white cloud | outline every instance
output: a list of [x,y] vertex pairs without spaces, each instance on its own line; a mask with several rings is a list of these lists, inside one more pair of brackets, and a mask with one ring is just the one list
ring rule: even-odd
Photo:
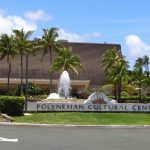
[[150,58],[150,45],[145,43],[145,42],[140,39],[141,38],[136,35],[128,35],[125,39],[126,41],[127,51],[123,51],[123,52],[125,55],[130,64],[131,69],[132,69],[135,63],[135,60],[137,60],[137,58],[142,57],[145,55],[149,56]]
[[9,15],[5,14],[5,12],[1,10],[0,11],[0,33],[4,33],[11,34],[13,28],[14,29],[22,29],[22,28],[26,31],[32,30],[33,31],[37,29],[37,25],[34,23],[25,19],[22,17],[13,15]]
[[101,36],[101,34],[97,32],[95,32],[88,34],[84,34],[80,35],[75,33],[64,31],[66,30],[60,29],[59,30],[58,34],[59,32],[59,38],[62,39],[67,40],[71,42],[84,42],[92,38],[97,38]]
[[60,39],[64,39],[72,42],[82,42],[83,40],[81,36],[75,33],[73,33],[67,32],[62,29],[59,29],[58,34],[59,32],[59,37]]
[[126,38],[126,44],[128,48],[128,50],[130,57],[135,57],[133,58],[142,57],[145,55],[146,55],[150,56],[150,45],[147,44],[141,40],[138,36],[134,35],[128,35]]
[[37,28],[36,24],[35,24],[24,19],[18,16],[8,16],[9,21],[13,22],[12,23],[12,26],[15,28],[19,29],[24,28],[24,30],[28,30],[26,31],[32,30],[36,30]]
[[34,21],[40,20],[43,21],[51,20],[53,17],[49,15],[46,15],[44,11],[39,9],[40,10],[32,11],[28,11],[24,13],[26,14],[24,14],[26,18],[27,18]]

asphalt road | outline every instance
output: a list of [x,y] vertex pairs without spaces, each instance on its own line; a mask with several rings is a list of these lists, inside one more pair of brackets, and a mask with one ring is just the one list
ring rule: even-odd
[[83,128],[75,127],[42,127],[20,126],[8,126],[0,125],[0,139],[4,138],[11,139],[18,139],[18,142],[12,142],[0,140],[0,150],[149,150],[150,148],[150,129],[110,129],[112,128],[107,129],[87,127],[81,127]]

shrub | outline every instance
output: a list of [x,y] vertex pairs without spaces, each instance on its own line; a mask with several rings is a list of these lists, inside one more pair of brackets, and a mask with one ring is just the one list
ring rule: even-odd
[[80,99],[87,99],[92,93],[97,92],[101,92],[101,89],[99,88],[88,88],[86,89],[81,89],[76,93],[78,94]]
[[102,86],[101,89],[104,94],[109,95],[113,94],[114,87],[113,84],[109,84]]
[[26,99],[30,102],[35,102],[40,101],[47,98],[49,96],[45,95],[35,95],[31,96],[28,96],[28,99]]
[[[28,91],[28,95],[40,95],[44,93],[44,92],[41,88],[36,85],[32,83],[28,83],[28,88],[27,86]],[[20,84],[17,88],[15,93],[17,93],[15,94],[19,96],[20,94],[20,88],[21,88]],[[26,87],[25,83],[24,85],[23,83],[23,91],[25,94]]]
[[[138,95],[134,96],[136,95],[132,96],[121,96],[121,100],[124,102],[129,102],[129,101],[131,102],[134,101],[132,102],[140,100],[139,96]],[[145,96],[147,97],[142,96],[142,100],[141,103],[145,103],[145,102],[149,103],[150,101],[150,96]],[[113,96],[109,96],[109,98],[114,99],[116,98]]]
[[122,91],[121,94],[121,96],[128,96],[129,97],[130,96],[126,91]]
[[138,93],[138,90],[133,86],[128,84],[124,84],[123,86],[122,84],[122,90],[125,91],[130,95],[134,95]]
[[23,113],[24,105],[25,101],[24,97],[10,96],[0,96],[0,112],[5,113],[9,115],[22,115]]

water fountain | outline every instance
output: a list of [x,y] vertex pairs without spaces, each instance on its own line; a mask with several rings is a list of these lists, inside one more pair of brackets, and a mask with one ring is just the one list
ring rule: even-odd
[[56,93],[51,93],[48,97],[47,99],[54,99],[65,98],[65,99],[69,97],[71,87],[70,86],[70,80],[69,73],[66,71],[65,71],[61,74],[59,83],[58,88],[58,94]]
[[64,71],[61,76],[60,79],[60,81],[58,87],[58,93],[60,97],[65,97],[65,98],[69,97],[70,89],[70,80],[69,73],[66,71]]

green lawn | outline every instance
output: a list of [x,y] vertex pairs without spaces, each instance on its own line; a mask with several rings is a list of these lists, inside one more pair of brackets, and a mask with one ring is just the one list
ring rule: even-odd
[[138,113],[90,113],[72,112],[51,112],[47,113],[34,113],[30,116],[19,116],[13,117],[15,120],[15,122],[26,123],[37,123],[56,124],[66,124],[83,125],[124,125],[132,125],[136,124],[141,125],[146,125],[150,124],[150,114]]

